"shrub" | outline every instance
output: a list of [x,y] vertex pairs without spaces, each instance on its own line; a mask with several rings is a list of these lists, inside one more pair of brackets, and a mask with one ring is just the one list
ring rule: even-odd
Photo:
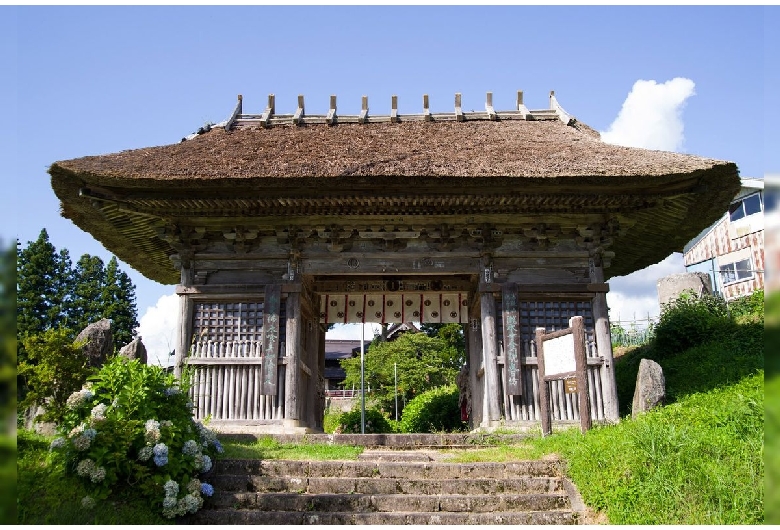
[[27,354],[27,360],[19,363],[18,374],[26,379],[27,393],[24,399],[19,405],[22,410],[35,405],[45,406],[45,412],[40,419],[60,423],[68,410],[66,401],[71,394],[82,387],[92,370],[88,365],[86,357],[82,354],[80,344],[73,343],[71,331],[64,328],[48,329],[40,334],[25,336],[22,341]]
[[462,430],[467,426],[461,419],[459,404],[459,392],[456,385],[448,385],[429,390],[412,399],[404,409],[400,423],[402,432],[411,433],[427,433],[447,431],[448,432]]
[[[372,408],[365,409],[365,434],[379,434],[392,433],[393,429],[388,420],[379,410]],[[334,432],[347,434],[352,433],[357,434],[361,434],[361,409],[357,407],[350,411],[342,413],[339,418],[337,427]]]
[[685,293],[673,302],[664,305],[655,333],[654,347],[659,358],[673,355],[693,346],[709,341],[723,332],[724,328],[731,329],[733,321],[729,317],[728,308],[724,300],[718,296],[706,295],[699,297],[692,293]]
[[67,411],[60,426],[60,436],[50,446],[66,463],[68,471],[82,477],[92,494],[82,499],[82,505],[88,509],[109,496],[113,486],[122,481],[130,484],[151,501],[152,507],[168,518],[196,512],[203,504],[203,496],[214,494],[211,485],[199,481],[198,476],[212,468],[212,458],[223,449],[215,435],[192,417],[192,406],[188,397],[188,386],[156,366],[149,366],[117,356],[102,367],[84,388],[73,393],[67,398]]

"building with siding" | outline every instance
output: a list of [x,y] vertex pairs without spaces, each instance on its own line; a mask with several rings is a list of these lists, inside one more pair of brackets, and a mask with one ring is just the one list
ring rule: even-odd
[[765,195],[763,179],[742,178],[740,190],[722,217],[713,224],[704,230],[684,247],[684,263],[688,272],[704,272],[710,275],[714,292],[718,293],[728,300],[748,295],[764,288],[764,210],[773,208],[774,195]]

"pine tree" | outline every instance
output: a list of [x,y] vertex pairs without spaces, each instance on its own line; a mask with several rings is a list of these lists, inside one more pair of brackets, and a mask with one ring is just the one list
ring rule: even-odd
[[[63,308],[58,302],[64,295],[57,290],[63,281],[62,275],[63,267],[54,247],[49,240],[47,232],[44,228],[35,242],[28,242],[26,249],[21,249],[18,239],[17,241],[17,342],[26,335],[39,333],[59,323]],[[23,347],[19,353],[23,356]]]
[[88,254],[83,254],[74,267],[72,283],[73,289],[68,311],[69,321],[75,329],[79,331],[88,325],[103,318],[103,291],[106,280],[106,275],[102,259]]
[[105,282],[102,293],[101,302],[103,309],[102,317],[112,319],[112,327],[115,343],[119,347],[126,345],[134,339],[138,325],[135,292],[135,287],[127,274],[119,269],[116,257],[112,257],[105,269]]

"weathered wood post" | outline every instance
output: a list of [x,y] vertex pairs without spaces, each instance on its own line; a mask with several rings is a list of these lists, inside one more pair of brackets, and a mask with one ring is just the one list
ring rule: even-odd
[[300,380],[300,356],[303,346],[301,303],[300,292],[288,292],[286,302],[286,348],[285,357],[286,361],[285,384],[285,408],[284,423],[285,427],[300,427],[300,420],[299,386]]
[[475,296],[475,300],[472,304],[469,310],[469,323],[467,327],[467,344],[469,359],[469,382],[471,389],[471,427],[476,428],[481,425],[483,418],[484,388],[483,348],[482,344],[481,325],[480,298]]
[[[194,304],[191,298],[188,294],[179,294],[179,308],[177,334],[174,365],[174,374],[177,378],[181,378],[184,362],[188,354],[191,342],[193,319]],[[188,287],[192,286],[193,280],[193,272],[190,263],[183,261],[181,267],[181,287]]]
[[[608,309],[605,292],[599,292],[594,295],[592,307],[595,329],[596,344],[599,355],[605,359],[601,372],[601,381],[603,397],[604,415],[605,419],[615,422],[620,420],[615,377],[613,353],[612,349]],[[601,257],[596,255],[589,260],[590,277],[591,283],[604,283],[604,276]]]
[[492,422],[500,421],[499,388],[497,360],[498,351],[496,324],[496,302],[492,290],[492,267],[484,266],[480,286],[480,303],[484,368],[484,415],[482,424],[489,427]]

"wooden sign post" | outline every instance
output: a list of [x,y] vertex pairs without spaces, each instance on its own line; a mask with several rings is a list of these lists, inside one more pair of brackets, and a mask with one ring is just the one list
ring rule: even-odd
[[570,319],[570,328],[549,333],[543,328],[537,328],[535,338],[538,361],[539,395],[542,429],[542,436],[552,434],[552,424],[549,400],[548,382],[556,380],[564,380],[567,393],[578,393],[581,430],[584,434],[591,426],[591,420],[587,374],[586,370],[585,337],[583,319],[580,315]]

